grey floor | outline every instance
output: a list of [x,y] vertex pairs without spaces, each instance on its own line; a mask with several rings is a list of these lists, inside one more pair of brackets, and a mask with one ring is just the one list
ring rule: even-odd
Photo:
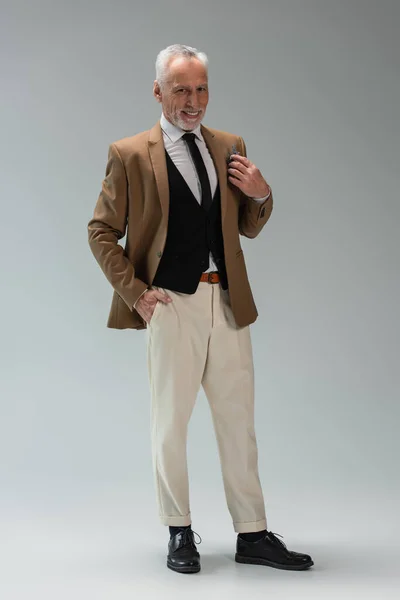
[[284,598],[399,599],[400,583],[397,500],[394,495],[371,496],[367,503],[364,494],[329,503],[332,494],[319,492],[317,503],[313,492],[297,494],[282,490],[275,494],[269,513],[269,529],[281,534],[289,548],[311,554],[316,565],[305,572],[288,572],[267,567],[235,564],[234,559],[235,536],[220,491],[211,494],[204,486],[193,487],[192,511],[198,516],[192,527],[201,535],[203,542],[198,546],[202,559],[202,571],[194,575],[181,575],[168,570],[165,565],[167,529],[156,520],[152,488],[146,484],[140,487],[113,483],[91,486],[84,483],[73,488],[66,481],[42,482],[36,480],[25,489],[8,485],[1,499],[0,597],[5,600],[35,599],[114,600],[159,597],[166,600],[190,594],[190,598],[242,598],[248,594],[253,598]]

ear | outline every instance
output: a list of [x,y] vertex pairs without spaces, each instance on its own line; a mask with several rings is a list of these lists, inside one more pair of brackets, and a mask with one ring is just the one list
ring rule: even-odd
[[157,80],[155,80],[153,84],[153,94],[157,101],[161,103],[162,99],[162,95],[161,90],[159,84]]

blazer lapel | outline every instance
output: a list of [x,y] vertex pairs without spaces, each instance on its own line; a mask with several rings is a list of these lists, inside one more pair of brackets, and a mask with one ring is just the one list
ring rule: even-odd
[[165,223],[168,223],[169,203],[169,192],[168,177],[163,136],[159,120],[150,131],[149,138],[149,149],[150,157],[155,177],[160,202]]

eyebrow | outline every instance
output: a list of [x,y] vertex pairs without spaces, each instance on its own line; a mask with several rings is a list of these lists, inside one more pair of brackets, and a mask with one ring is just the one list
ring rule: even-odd
[[[187,85],[181,84],[177,84],[173,86],[173,90],[182,88],[185,89],[189,89],[192,87]],[[207,83],[203,83],[196,86],[194,87],[208,87],[208,85]]]

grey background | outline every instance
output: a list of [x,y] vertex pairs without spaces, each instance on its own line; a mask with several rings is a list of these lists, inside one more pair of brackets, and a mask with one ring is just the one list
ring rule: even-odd
[[[212,597],[274,594],[275,598],[398,597],[399,506],[399,275],[399,3],[394,1],[324,0],[219,1],[77,2],[2,2],[1,35],[1,240],[2,244],[1,343],[1,542],[0,569],[4,598],[88,598],[175,597],[179,593]],[[256,374],[256,418],[260,473],[267,505],[268,528],[282,535],[289,548],[312,554],[316,567],[302,574],[233,563],[235,536],[225,502],[215,439],[206,398],[201,391],[190,425],[188,449],[193,527],[202,537],[203,569],[195,581],[165,569],[167,530],[158,523],[151,469],[148,390],[144,332],[106,329],[112,290],[89,250],[86,228],[99,193],[110,142],[152,127],[161,114],[152,94],[155,56],[161,48],[176,42],[192,45],[209,54],[210,102],[204,124],[244,136],[249,157],[259,166],[274,192],[275,206],[271,219],[256,240],[243,239],[246,262],[260,318],[251,326]]]

